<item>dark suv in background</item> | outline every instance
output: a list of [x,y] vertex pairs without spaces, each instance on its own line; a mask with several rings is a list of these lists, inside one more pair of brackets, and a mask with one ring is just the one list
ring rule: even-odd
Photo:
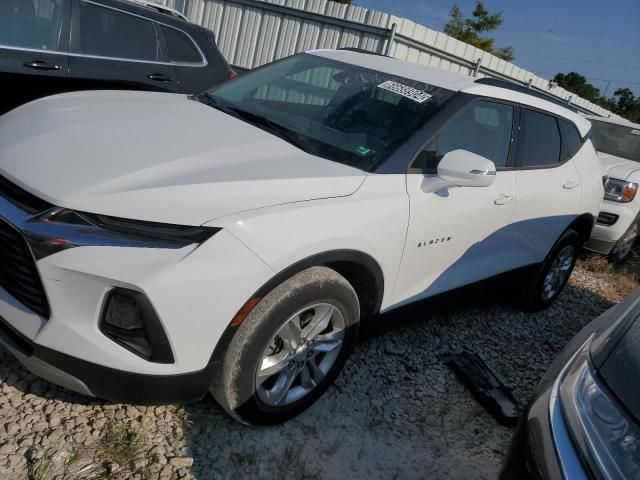
[[151,90],[184,93],[197,93],[216,85],[235,75],[218,49],[212,32],[182,19],[159,6],[155,8],[124,0],[0,0],[0,83],[4,86],[0,106],[0,114],[21,104],[43,96],[75,90],[118,89]]

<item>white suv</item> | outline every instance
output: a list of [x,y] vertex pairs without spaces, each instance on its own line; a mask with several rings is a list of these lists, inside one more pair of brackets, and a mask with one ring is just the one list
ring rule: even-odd
[[0,327],[3,343],[34,373],[73,390],[118,401],[169,402],[202,397],[208,390],[231,415],[251,425],[280,422],[304,410],[319,397],[342,368],[354,344],[359,325],[373,315],[509,271],[526,269],[529,274],[519,289],[527,308],[544,308],[558,296],[572,271],[578,250],[589,237],[603,193],[602,170],[589,137],[590,122],[567,109],[502,81],[473,78],[379,56],[348,51],[313,51],[271,64],[196,97],[142,92],[82,92],[43,98],[0,117]]
[[592,236],[585,247],[603,254],[609,254],[615,263],[622,263],[627,259],[640,233],[640,197],[637,193],[640,182],[640,125],[622,120],[607,119],[600,117],[587,117],[592,123],[593,138],[600,161],[606,169],[608,178],[605,187],[605,194]]

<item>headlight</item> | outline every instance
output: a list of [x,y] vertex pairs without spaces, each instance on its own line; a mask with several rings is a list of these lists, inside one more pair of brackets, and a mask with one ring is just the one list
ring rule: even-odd
[[603,478],[615,480],[640,479],[640,430],[637,424],[631,419],[599,380],[594,370],[589,357],[589,342],[587,342],[567,367],[556,385],[556,391],[569,430],[584,459],[597,478]]
[[605,184],[605,192],[604,197],[605,199],[621,203],[628,203],[634,200],[638,189],[638,184],[635,183],[613,178],[608,178]]

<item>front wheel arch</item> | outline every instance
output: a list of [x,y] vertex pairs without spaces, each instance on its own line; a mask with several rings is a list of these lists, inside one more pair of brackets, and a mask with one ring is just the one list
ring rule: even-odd
[[345,278],[354,288],[361,306],[361,319],[369,318],[379,313],[383,299],[384,289],[384,277],[379,263],[370,255],[361,251],[348,249],[341,249],[318,253],[297,261],[279,272],[258,289],[239,310],[229,323],[218,341],[210,358],[209,365],[214,364],[214,381],[219,378],[219,367],[226,353],[227,348],[239,326],[261,299],[279,285],[295,275],[309,268],[316,266],[324,266],[334,270]]

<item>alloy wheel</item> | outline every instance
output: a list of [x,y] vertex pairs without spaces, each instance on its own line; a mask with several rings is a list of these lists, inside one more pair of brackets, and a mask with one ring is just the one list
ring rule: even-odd
[[336,306],[326,303],[319,303],[304,308],[287,319],[273,336],[262,354],[255,376],[256,391],[260,399],[266,404],[272,407],[282,407],[293,403],[309,395],[324,378],[335,363],[342,348],[345,332],[345,323],[343,315]]
[[548,300],[557,295],[567,280],[570,274],[575,261],[576,251],[575,247],[572,245],[567,245],[561,249],[552,263],[545,277],[543,285],[542,295],[545,300]]

